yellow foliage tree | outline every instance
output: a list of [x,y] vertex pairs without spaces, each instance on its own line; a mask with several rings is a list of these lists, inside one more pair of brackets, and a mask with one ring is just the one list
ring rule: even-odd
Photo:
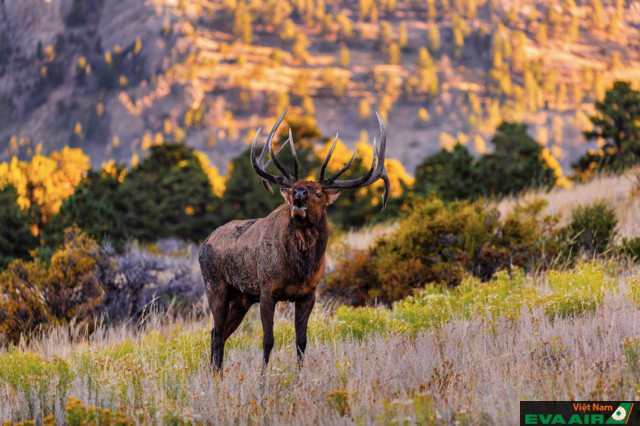
[[0,190],[8,185],[14,185],[18,194],[18,205],[23,211],[27,211],[36,205],[40,211],[40,216],[37,220],[38,222],[32,230],[37,234],[41,225],[48,222],[52,216],[58,212],[64,199],[72,195],[79,184],[90,168],[89,157],[84,154],[81,149],[65,147],[60,151],[51,153],[48,157],[38,154],[33,156],[31,161],[20,161],[14,156],[10,162],[0,164]]
[[208,157],[203,153],[199,151],[195,150],[194,152],[199,161],[201,166],[203,170],[207,176],[211,185],[214,195],[218,197],[222,197],[225,191],[226,187],[226,178],[220,174],[218,168],[214,166],[211,166]]

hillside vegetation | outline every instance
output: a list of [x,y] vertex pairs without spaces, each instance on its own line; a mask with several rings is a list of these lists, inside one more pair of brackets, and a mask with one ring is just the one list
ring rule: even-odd
[[372,112],[376,108],[387,121],[394,141],[389,146],[390,156],[400,159],[410,172],[425,155],[459,141],[478,153],[485,152],[488,139],[502,120],[530,123],[529,132],[566,168],[579,155],[593,100],[601,99],[613,80],[638,81],[638,26],[640,11],[634,2],[591,0],[554,0],[546,2],[482,0],[361,0],[181,1],[37,0],[26,2],[9,2],[0,6],[0,88],[0,161],[16,154],[25,159],[38,151],[47,154],[66,145],[85,149],[95,166],[111,158],[131,162],[143,157],[153,142],[182,141],[207,153],[216,166],[223,169],[262,124],[268,126],[287,104],[293,104],[298,112],[315,115],[323,133],[330,134],[338,129],[351,146],[374,128]]

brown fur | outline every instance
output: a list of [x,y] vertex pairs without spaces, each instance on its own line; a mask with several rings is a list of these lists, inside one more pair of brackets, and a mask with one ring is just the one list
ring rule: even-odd
[[[307,322],[315,301],[315,289],[324,272],[325,266],[325,252],[329,235],[329,229],[325,208],[337,198],[341,191],[326,191],[316,182],[300,181],[281,191],[287,203],[280,206],[265,218],[230,222],[216,229],[205,241],[200,250],[199,259],[214,320],[211,357],[218,371],[222,365],[223,351],[226,340],[236,329],[253,303],[259,302],[264,335],[263,342],[263,361],[267,365],[273,343],[273,315],[276,301],[292,301],[296,303],[295,323],[296,327],[296,342],[299,362],[302,362],[306,343]],[[304,204],[307,209],[295,209],[296,202],[301,203],[299,194],[305,191]],[[292,199],[297,190],[297,200]]]

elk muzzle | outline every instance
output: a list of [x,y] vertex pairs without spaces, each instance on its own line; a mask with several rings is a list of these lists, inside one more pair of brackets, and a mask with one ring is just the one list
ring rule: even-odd
[[308,193],[307,189],[303,187],[292,188],[291,194],[292,204],[291,216],[294,217],[305,218],[307,213],[307,209]]

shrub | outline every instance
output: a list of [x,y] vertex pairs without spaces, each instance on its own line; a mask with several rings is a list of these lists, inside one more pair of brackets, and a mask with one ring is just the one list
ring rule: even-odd
[[635,260],[640,259],[640,237],[636,237],[634,238],[623,238],[621,244],[617,249],[620,254],[628,256]]
[[71,426],[93,424],[127,425],[133,425],[134,423],[119,411],[113,412],[108,409],[98,408],[91,406],[87,408],[81,401],[73,397],[71,397],[68,402],[65,410],[67,414],[66,422]]
[[501,223],[496,209],[489,208],[482,202],[453,202],[447,205],[433,196],[425,200],[419,201],[393,234],[376,242],[373,248],[367,251],[356,251],[349,256],[333,271],[327,275],[324,293],[341,298],[354,305],[370,304],[376,302],[390,304],[411,294],[414,289],[423,287],[429,283],[451,286],[457,286],[468,272],[486,281],[498,270],[514,266],[529,266],[536,257],[545,257],[546,245],[537,215],[522,222],[514,213]]
[[100,252],[96,242],[82,233],[76,226],[65,231],[65,244],[51,257],[51,263],[48,267],[39,258],[29,262],[17,260],[10,264],[8,268],[0,274],[0,344],[17,343],[22,335],[26,335],[46,325],[67,323],[73,319],[81,324],[91,324],[99,312],[104,298],[104,289],[100,279]]
[[593,204],[584,206],[580,206],[573,210],[571,221],[567,226],[563,228],[560,234],[560,240],[564,247],[566,256],[585,255],[591,257],[602,254],[609,248],[616,235],[617,218],[614,210],[603,202],[599,201]]
[[98,244],[76,227],[72,227],[65,230],[65,240],[64,247],[60,249],[53,255],[42,288],[47,303],[51,308],[51,312],[59,321],[67,322],[72,319],[83,322],[93,319],[99,311],[105,296],[104,287],[99,279],[98,266],[101,257]]
[[44,299],[40,286],[45,277],[45,272],[38,262],[26,262],[22,260],[15,260],[0,275],[0,346],[10,343],[17,343],[22,335],[35,330],[42,325],[48,323],[51,319],[51,311]]
[[[105,255],[109,257],[111,264],[102,274],[106,289],[105,312],[108,320],[121,320],[139,316],[153,309],[166,310],[171,305],[189,314],[209,312],[204,309],[197,309],[196,304],[202,300],[204,293],[204,285],[196,258],[190,253],[185,256],[178,257],[145,251],[133,246],[129,246],[122,255],[116,255],[106,246]],[[106,272],[110,272],[108,278]]]

